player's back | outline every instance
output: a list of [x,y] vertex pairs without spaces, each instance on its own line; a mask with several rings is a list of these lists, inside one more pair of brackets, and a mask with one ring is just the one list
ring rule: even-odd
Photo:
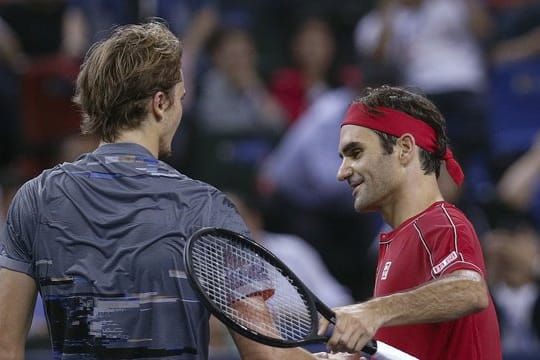
[[155,159],[143,148],[132,144],[112,144],[103,146],[73,163],[65,163],[45,172],[27,185],[27,197],[36,216],[31,244],[34,263],[34,276],[38,279],[49,321],[55,358],[136,358],[207,359],[208,314],[192,291],[185,277],[182,255],[186,237],[202,226],[220,226],[227,216],[226,210],[219,211],[221,199],[218,191],[209,185],[188,178],[162,162]]

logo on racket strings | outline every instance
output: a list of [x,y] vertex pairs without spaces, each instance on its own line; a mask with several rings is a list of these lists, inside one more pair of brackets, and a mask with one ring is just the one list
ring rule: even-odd
[[260,295],[266,300],[274,294],[274,287],[270,278],[267,270],[262,262],[247,263],[241,264],[241,261],[234,261],[237,266],[229,270],[226,275],[225,279],[228,290],[229,288],[228,298],[228,302],[231,303],[242,299],[248,297]]

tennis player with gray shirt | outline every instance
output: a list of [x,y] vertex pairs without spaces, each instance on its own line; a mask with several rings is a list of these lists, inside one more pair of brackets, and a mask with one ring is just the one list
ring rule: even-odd
[[[170,154],[172,139],[182,117],[182,99],[185,94],[181,68],[182,44],[161,22],[154,22],[117,28],[109,38],[93,46],[84,61],[77,82],[75,101],[83,111],[82,133],[97,134],[102,144],[92,153],[83,155],[76,162],[60,164],[29,181],[20,188],[10,207],[6,225],[0,236],[0,359],[23,359],[26,336],[30,325],[37,292],[42,294],[49,327],[54,359],[207,359],[209,338],[208,313],[190,287],[185,277],[182,255],[186,239],[199,228],[207,226],[223,227],[247,234],[246,225],[225,195],[210,185],[189,178],[157,159]],[[250,359],[315,359],[315,356],[300,349],[280,349],[267,347],[235,335],[235,340],[243,357]]]

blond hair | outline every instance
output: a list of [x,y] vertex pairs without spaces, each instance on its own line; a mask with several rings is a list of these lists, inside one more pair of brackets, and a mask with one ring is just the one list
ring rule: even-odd
[[181,72],[182,43],[168,28],[163,22],[153,20],[148,23],[116,27],[110,37],[93,45],[86,56],[77,79],[74,101],[81,109],[83,113],[81,129],[84,134],[94,134],[104,141],[113,143],[121,131],[139,127],[148,112],[147,103],[149,98],[159,91],[167,92],[172,102],[176,100],[172,96],[172,90],[177,83],[182,81]]

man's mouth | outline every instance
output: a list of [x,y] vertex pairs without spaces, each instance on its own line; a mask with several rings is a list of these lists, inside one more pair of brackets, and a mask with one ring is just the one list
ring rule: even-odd
[[363,179],[362,181],[358,181],[350,184],[350,185],[352,189],[352,195],[355,196],[357,191],[358,191],[359,187],[364,184],[364,183]]

